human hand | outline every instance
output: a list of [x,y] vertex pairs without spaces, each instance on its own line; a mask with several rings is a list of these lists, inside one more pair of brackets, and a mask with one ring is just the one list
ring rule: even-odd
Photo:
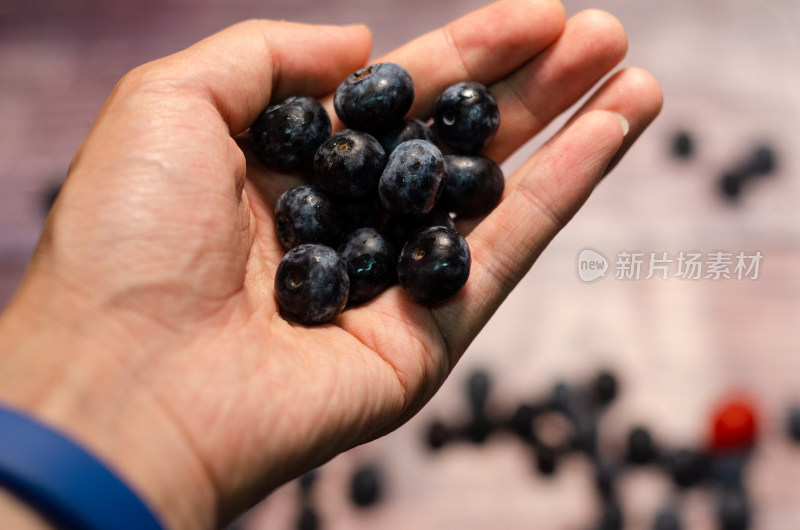
[[[276,239],[271,210],[281,192],[299,182],[298,176],[271,172],[250,156],[243,133],[266,105],[293,94],[323,97],[370,58],[370,35],[365,27],[326,27],[254,20],[227,29],[175,55],[146,65],[127,74],[115,89],[71,165],[69,176],[50,216],[27,277],[0,322],[0,401],[15,403],[82,440],[126,477],[174,528],[207,528],[223,523],[285,481],[347,449],[398,428],[429,400],[482,326],[608,170],[656,116],[662,103],[658,85],[647,72],[627,68],[605,82],[562,130],[507,179],[503,200],[487,218],[468,230],[473,267],[467,284],[453,299],[431,310],[414,304],[395,286],[365,305],[347,310],[326,326],[304,327],[281,318],[271,285],[283,251]],[[499,163],[585,94],[622,59],[626,49],[624,30],[613,17],[597,11],[582,12],[565,23],[563,7],[554,0],[505,0],[468,15],[373,62],[390,61],[403,65],[414,78],[416,95],[411,115],[426,117],[442,88],[464,79],[487,84],[500,105],[501,126],[486,154]],[[627,135],[616,114],[626,117]]]

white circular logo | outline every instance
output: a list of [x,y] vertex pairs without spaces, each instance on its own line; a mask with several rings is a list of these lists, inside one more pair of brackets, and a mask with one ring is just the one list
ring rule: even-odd
[[608,269],[608,260],[601,254],[595,250],[586,248],[579,253],[577,260],[577,272],[580,279],[585,282],[591,282],[603,277]]

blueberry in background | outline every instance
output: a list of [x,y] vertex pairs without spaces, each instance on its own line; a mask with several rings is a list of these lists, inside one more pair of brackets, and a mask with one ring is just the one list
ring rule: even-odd
[[790,407],[786,418],[786,423],[787,431],[791,440],[795,443],[800,443],[800,404],[795,404]]
[[708,456],[700,451],[687,448],[680,448],[668,457],[667,466],[673,481],[678,488],[683,489],[691,488],[704,481],[708,475],[710,464]]
[[326,111],[316,99],[305,97],[291,97],[279,103],[268,107],[259,116],[250,128],[249,135],[252,149],[260,160],[271,167],[283,170],[295,169],[313,157],[317,149],[331,134],[331,121]]
[[499,110],[495,99],[486,87],[476,82],[460,82],[445,89],[436,101],[434,115],[434,127],[437,137],[445,144],[459,152],[466,153],[476,153],[485,147],[494,136],[499,126],[500,120]]
[[672,508],[665,508],[657,513],[653,525],[653,530],[681,530],[682,526],[679,516]]
[[777,164],[775,150],[770,146],[765,144],[756,146],[749,158],[744,164],[744,171],[753,176],[762,176],[771,174],[775,169]]
[[486,410],[486,405],[491,387],[491,378],[486,370],[478,369],[471,373],[468,379],[466,388],[468,401],[471,409],[472,417],[465,427],[465,432],[469,440],[474,443],[480,444],[486,441],[494,429],[494,425],[487,415]]
[[738,201],[744,188],[755,180],[772,174],[776,168],[776,155],[772,147],[765,144],[756,146],[749,156],[737,166],[724,172],[718,179],[718,190],[724,198],[732,202]]
[[373,505],[380,501],[383,493],[383,478],[381,470],[375,465],[367,464],[356,470],[351,479],[350,488],[350,495],[352,503],[358,507],[365,508]]
[[658,451],[649,430],[641,426],[633,426],[628,434],[627,443],[626,460],[629,464],[636,465],[643,465],[653,463],[658,459]]
[[725,487],[720,490],[717,509],[718,525],[719,530],[748,530],[751,526],[752,517],[750,504],[747,493],[743,488],[731,488]]
[[492,381],[488,371],[481,369],[476,369],[470,375],[467,380],[466,389],[467,399],[474,414],[478,414],[483,413],[489,396]]
[[382,135],[379,139],[388,156],[401,142],[415,139],[425,140],[434,143],[434,137],[432,131],[425,123],[418,119],[414,118],[407,118],[402,121],[397,123]]
[[619,477],[620,471],[614,463],[601,458],[592,458],[595,476],[594,477],[596,489],[602,499],[614,499],[616,496],[617,482]]
[[740,198],[743,186],[747,178],[746,174],[738,170],[734,169],[734,170],[727,171],[720,176],[718,180],[718,189],[723,198],[727,199],[728,201],[735,202]]
[[543,444],[539,444],[536,449],[535,455],[536,461],[536,467],[539,473],[545,476],[550,476],[556,473],[558,462],[558,456],[557,451],[553,448]]
[[348,300],[349,282],[346,266],[335,250],[324,245],[314,244],[302,244],[287,252],[278,267],[275,278],[274,285],[277,300],[283,315],[293,321],[307,325],[316,325],[328,322],[343,310]]
[[521,403],[517,407],[510,421],[510,427],[517,436],[527,443],[532,443],[535,438],[533,427],[533,423],[538,414],[538,410],[533,406],[525,403]]
[[409,238],[415,235],[423,229],[434,226],[442,226],[455,229],[455,224],[448,212],[435,206],[432,211],[423,217],[391,216],[387,221],[383,230],[384,235],[400,250]]
[[321,526],[319,515],[317,513],[311,506],[302,506],[296,526],[296,530],[318,530]]
[[374,228],[360,228],[350,234],[346,239],[339,251],[341,257],[345,263],[350,281],[349,304],[356,305],[365,302],[375,297],[396,281],[397,249]]
[[355,198],[364,197],[375,190],[383,169],[386,163],[386,157],[384,149],[374,137],[366,133],[349,129],[345,129],[334,134],[320,145],[314,156],[314,172],[317,185],[326,192],[336,197]]
[[554,384],[548,399],[548,405],[554,409],[568,417],[573,416],[575,407],[574,404],[577,400],[575,391],[563,381],[559,381]]
[[289,189],[280,196],[275,206],[275,219],[277,236],[284,249],[288,250],[305,243],[317,243],[337,247],[343,235],[342,224],[339,211],[330,197],[314,186],[304,185]]
[[431,212],[441,193],[445,178],[444,158],[440,150],[432,143],[422,140],[409,140],[398,145],[389,157],[378,184],[378,192],[383,206],[391,215],[412,216],[422,216]]
[[597,530],[622,530],[625,526],[624,516],[622,508],[617,500],[611,499],[605,499],[603,503],[600,520],[598,523]]
[[427,432],[426,441],[429,449],[434,450],[440,449],[452,438],[453,434],[449,428],[440,421],[434,421],[429,427]]
[[592,392],[595,403],[601,406],[606,406],[615,400],[619,392],[619,382],[616,376],[611,371],[603,370],[598,373],[593,382],[592,387]]
[[421,304],[429,306],[442,302],[456,294],[466,282],[469,275],[471,260],[469,248],[465,240],[456,231],[445,227],[437,226],[422,230],[409,240],[402,249],[398,263],[398,281],[411,299]]
[[750,455],[744,452],[732,452],[728,453],[715,455],[711,463],[711,469],[709,475],[718,486],[731,488],[741,488],[745,484],[746,470]]
[[410,108],[414,98],[414,85],[411,77],[403,67],[393,63],[377,63],[356,71],[344,80],[337,89],[334,96],[334,108],[338,116],[347,127],[375,134],[383,132],[402,120]]
[[576,407],[576,409],[570,418],[574,432],[573,431],[572,444],[573,448],[590,456],[596,456],[598,445],[598,427],[597,418],[588,410],[582,407]]
[[690,133],[684,130],[676,131],[672,137],[671,152],[674,157],[680,159],[687,159],[692,157],[695,151],[694,140]]
[[317,481],[319,473],[319,468],[315,468],[300,476],[297,480],[301,491],[306,493],[309,492]]
[[478,155],[446,155],[444,159],[446,178],[440,201],[441,207],[459,216],[468,217],[474,217],[488,214],[499,202],[503,192],[505,182],[503,173],[499,166],[488,158]]

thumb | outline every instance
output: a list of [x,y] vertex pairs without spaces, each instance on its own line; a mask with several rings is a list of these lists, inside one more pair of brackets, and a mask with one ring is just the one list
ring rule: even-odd
[[320,97],[333,91],[346,76],[366,64],[371,51],[371,32],[363,25],[342,26],[314,25],[268,20],[249,20],[229,27],[175,54],[142,66],[129,74],[135,78],[141,76],[146,80],[173,80],[180,83],[183,90],[196,91],[207,97],[227,124],[231,135],[235,136],[246,130],[264,108],[270,103],[292,95]]

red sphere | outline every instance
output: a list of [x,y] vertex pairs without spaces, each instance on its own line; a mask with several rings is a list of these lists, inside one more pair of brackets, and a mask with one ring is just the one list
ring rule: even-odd
[[744,397],[738,396],[722,402],[714,412],[712,423],[711,444],[711,449],[717,451],[737,451],[750,449],[755,443],[757,435],[757,418],[755,408],[750,400]]

